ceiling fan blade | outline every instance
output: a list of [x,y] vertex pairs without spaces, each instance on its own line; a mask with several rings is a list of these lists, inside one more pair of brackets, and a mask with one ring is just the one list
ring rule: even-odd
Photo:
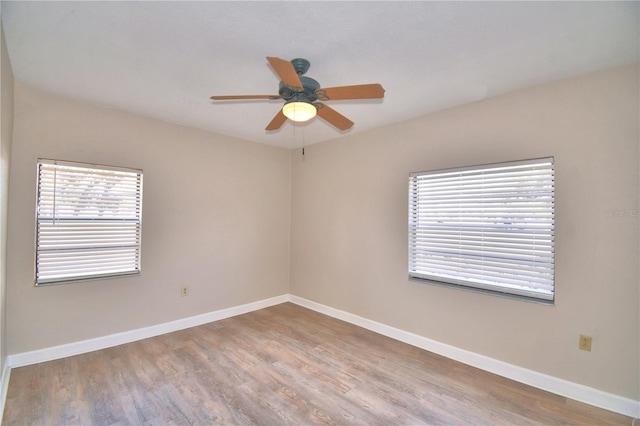
[[280,95],[227,95],[223,96],[211,96],[210,99],[215,100],[235,100],[258,99],[281,99]]
[[283,83],[289,87],[296,91],[302,91],[303,89],[302,84],[298,75],[292,63],[289,61],[275,57],[267,57],[267,59],[273,68],[276,72]]
[[375,83],[376,84],[369,84],[323,88],[317,89],[315,92],[319,99],[324,101],[331,100],[363,99],[384,98],[385,89],[379,84]]
[[317,115],[319,116],[334,126],[341,130],[346,130],[352,127],[354,124],[353,122],[344,116],[328,106],[320,102],[313,103],[317,106]]
[[281,108],[279,111],[269,124],[267,126],[264,130],[270,131],[279,129],[284,123],[287,119],[282,110]]

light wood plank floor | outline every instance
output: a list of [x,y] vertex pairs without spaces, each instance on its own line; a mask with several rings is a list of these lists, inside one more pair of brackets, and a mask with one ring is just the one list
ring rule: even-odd
[[3,425],[76,425],[255,424],[263,425],[346,424],[386,425],[449,424],[493,425],[566,424],[608,424],[631,425],[630,418],[592,407],[490,374],[289,303],[280,305],[213,323],[96,352],[14,369],[11,374]]

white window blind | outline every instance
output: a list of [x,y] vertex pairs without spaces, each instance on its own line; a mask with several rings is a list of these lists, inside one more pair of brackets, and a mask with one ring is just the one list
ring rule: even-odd
[[415,278],[494,291],[549,301],[554,300],[554,171],[553,158],[540,159],[410,174],[409,195],[409,276]]
[[36,250],[36,285],[41,284],[136,274],[140,271],[141,218],[142,202],[142,170],[127,169],[40,159],[38,163],[38,172]]

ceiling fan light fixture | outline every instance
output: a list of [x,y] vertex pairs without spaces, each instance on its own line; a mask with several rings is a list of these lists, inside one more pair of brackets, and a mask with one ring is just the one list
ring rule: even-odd
[[311,103],[305,102],[294,101],[285,104],[282,110],[284,115],[291,120],[297,122],[304,122],[309,120],[316,116],[317,110],[315,106]]

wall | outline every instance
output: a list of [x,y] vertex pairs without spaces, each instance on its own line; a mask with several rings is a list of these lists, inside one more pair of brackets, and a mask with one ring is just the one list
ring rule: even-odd
[[0,78],[1,82],[0,91],[1,102],[0,107],[0,371],[3,371],[7,356],[6,335],[6,282],[7,260],[7,217],[9,182],[8,184],[12,142],[13,118],[13,74],[0,19]]
[[[291,294],[469,351],[634,400],[640,400],[640,354],[638,209],[639,205],[639,69],[637,64],[508,94],[374,130],[307,147],[305,156],[292,155]],[[551,306],[412,281],[407,276],[408,176],[409,172],[541,157],[555,156],[556,180],[556,303]],[[592,353],[578,350],[579,334],[593,336]]]
[[[10,186],[7,287],[8,354],[15,354],[98,337],[167,322],[288,293],[290,208],[290,154],[288,150],[261,145],[48,95],[16,82],[15,88],[14,136]],[[34,257],[36,162],[39,157],[139,168],[144,172],[141,276],[34,288]],[[180,288],[189,285],[189,297],[180,297]]]

